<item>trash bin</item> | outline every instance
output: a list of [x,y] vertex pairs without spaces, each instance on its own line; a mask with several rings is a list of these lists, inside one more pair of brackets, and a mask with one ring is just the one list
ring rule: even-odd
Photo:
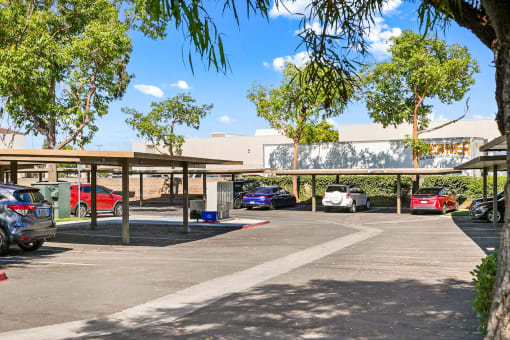
[[190,200],[190,219],[194,219],[198,220],[202,217],[202,213],[205,209],[205,201],[203,200]]
[[54,214],[55,218],[66,218],[70,217],[70,182],[39,182],[32,184],[33,187],[38,188],[46,200],[52,204],[54,208]]

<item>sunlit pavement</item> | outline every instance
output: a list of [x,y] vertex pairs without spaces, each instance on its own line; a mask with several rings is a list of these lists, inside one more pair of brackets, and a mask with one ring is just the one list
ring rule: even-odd
[[[300,211],[296,210],[258,211],[235,211],[237,217],[269,219],[270,224],[242,230],[215,232],[205,237],[191,237],[169,229],[146,230],[155,240],[128,247],[112,244],[104,237],[60,237],[32,255],[20,252],[13,247],[9,256],[0,259],[0,267],[7,272],[10,280],[0,283],[0,300],[3,304],[0,314],[0,332],[0,338],[67,338],[72,337],[122,339],[157,338],[306,338],[440,338],[477,339],[482,337],[476,332],[477,320],[470,304],[474,296],[469,273],[485,254],[494,251],[498,242],[498,231],[486,223],[474,222],[466,217],[449,218],[436,215],[412,215],[369,211],[355,214]],[[168,242],[168,239],[186,239],[180,242]],[[52,325],[43,329],[31,328]]]

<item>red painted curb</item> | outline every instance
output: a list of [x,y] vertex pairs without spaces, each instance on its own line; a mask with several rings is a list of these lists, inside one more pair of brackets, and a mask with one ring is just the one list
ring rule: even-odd
[[243,225],[241,228],[241,229],[245,229],[258,226],[268,224],[271,222],[269,221],[263,221],[261,222],[260,222],[252,224]]
[[4,281],[8,279],[4,271],[2,270],[0,270],[0,282]]

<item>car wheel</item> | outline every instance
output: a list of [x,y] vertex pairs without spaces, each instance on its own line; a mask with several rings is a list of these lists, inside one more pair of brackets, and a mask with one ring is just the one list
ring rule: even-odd
[[248,210],[252,210],[253,207],[251,206],[247,206],[246,209]]
[[30,252],[39,249],[44,243],[44,241],[38,240],[40,241],[29,242],[31,243],[18,244],[18,245],[22,250]]
[[366,208],[367,210],[370,209],[371,205],[370,199],[367,198],[366,204]]
[[443,213],[443,215],[447,213],[448,212],[446,204],[443,204],[441,212],[442,215]]
[[88,209],[86,205],[82,203],[81,203],[77,209],[76,207],[75,216],[78,217],[85,217],[87,215],[88,211]]
[[413,210],[411,210],[411,215],[416,215],[417,213],[417,211]]
[[123,207],[121,202],[120,202],[116,204],[113,211],[113,215],[118,217],[123,215]]
[[275,207],[272,201],[271,202],[269,206],[269,209],[272,210],[276,209],[275,208]]
[[0,228],[0,256],[6,255],[8,251],[9,247],[9,243],[8,238],[4,230]]
[[328,206],[324,206],[324,211],[326,212],[330,212],[331,210],[332,209]]
[[242,206],[242,201],[240,197],[238,197],[234,199],[233,208],[236,209],[240,209]]
[[354,213],[356,212],[356,203],[357,202],[353,201],[349,209],[349,212]]
[[[488,220],[492,223],[494,223],[494,214],[492,209],[488,211],[488,216],[487,214]],[[502,217],[500,211],[498,210],[497,209],[496,214],[497,222],[501,222]]]

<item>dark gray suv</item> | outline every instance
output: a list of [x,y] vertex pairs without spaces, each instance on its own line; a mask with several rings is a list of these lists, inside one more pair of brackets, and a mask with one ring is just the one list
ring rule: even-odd
[[45,241],[54,237],[56,233],[56,228],[54,220],[53,208],[51,204],[45,200],[39,189],[16,185],[4,184],[0,184],[0,255],[5,255],[9,249],[9,245],[15,243],[22,249],[26,251],[34,251],[41,247]]

